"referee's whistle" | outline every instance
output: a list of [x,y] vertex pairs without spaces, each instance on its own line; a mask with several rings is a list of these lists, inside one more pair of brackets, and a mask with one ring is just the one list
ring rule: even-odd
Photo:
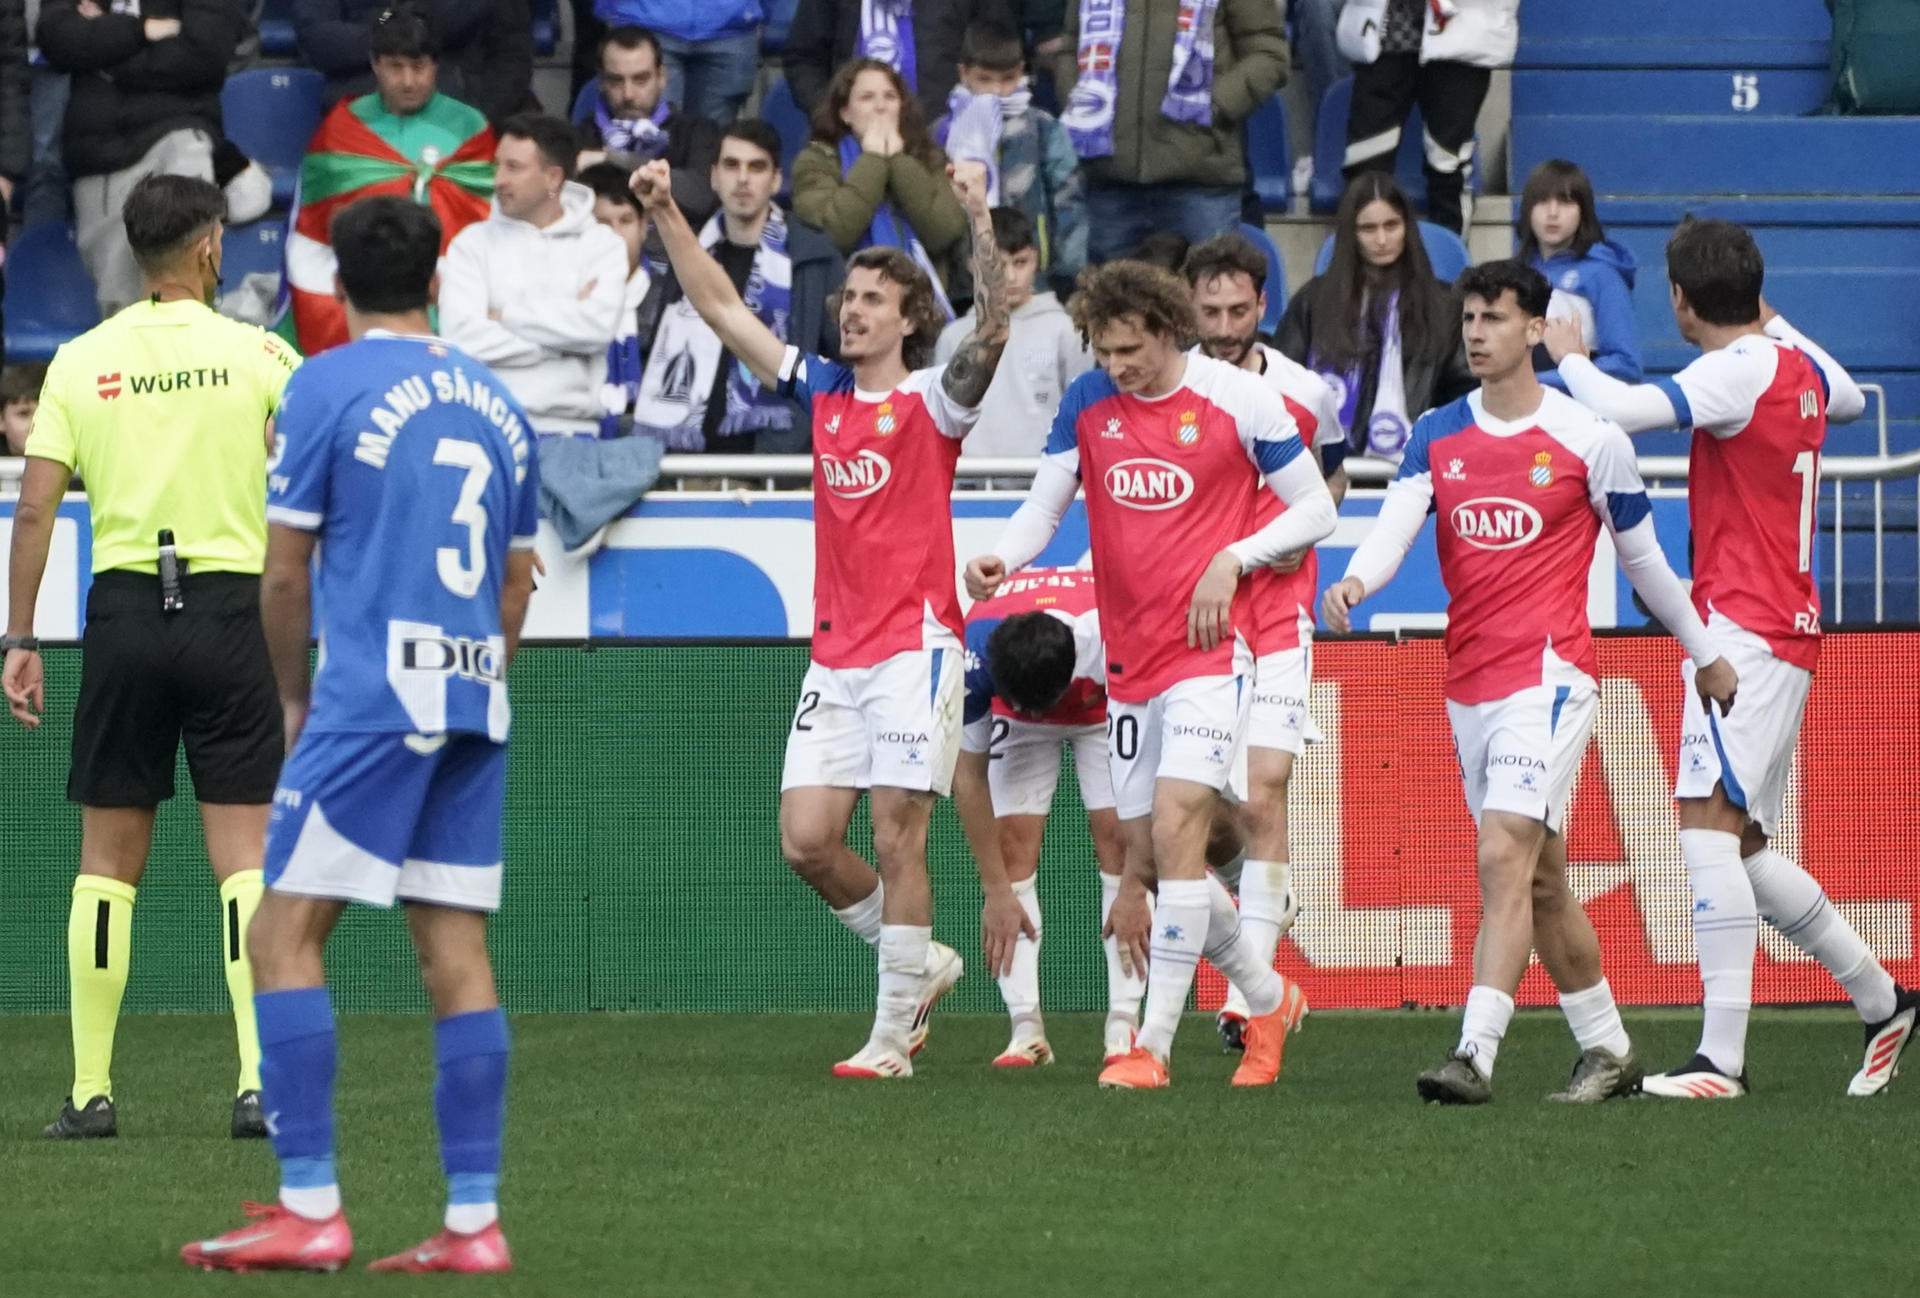
[[182,566],[177,554],[174,535],[170,529],[161,529],[158,534],[158,565],[161,587],[161,604],[163,613],[168,614],[176,613],[184,609],[185,603],[181,582]]

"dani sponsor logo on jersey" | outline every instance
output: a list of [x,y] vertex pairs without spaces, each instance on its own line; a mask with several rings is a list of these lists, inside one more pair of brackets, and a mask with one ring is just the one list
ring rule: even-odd
[[1118,503],[1136,509],[1155,511],[1176,507],[1190,498],[1194,489],[1193,477],[1185,468],[1158,459],[1141,457],[1118,461],[1105,472],[1105,483],[1110,496]]
[[1455,535],[1477,547],[1488,550],[1508,550],[1524,546],[1538,537],[1543,529],[1543,520],[1537,509],[1523,502],[1505,497],[1480,497],[1453,506],[1450,516]]
[[884,487],[891,477],[891,463],[876,450],[866,449],[847,459],[824,453],[818,457],[823,482],[832,493],[843,498],[856,499],[872,495]]

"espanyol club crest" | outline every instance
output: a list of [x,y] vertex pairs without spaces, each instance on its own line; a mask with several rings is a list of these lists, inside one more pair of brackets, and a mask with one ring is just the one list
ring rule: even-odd
[[1542,451],[1535,455],[1533,466],[1529,473],[1529,483],[1536,488],[1547,488],[1554,480],[1550,452]]
[[1192,410],[1184,410],[1179,417],[1179,425],[1175,435],[1177,443],[1183,447],[1190,447],[1196,443],[1200,435],[1196,412]]
[[891,435],[897,428],[892,406],[890,401],[883,401],[878,407],[876,412],[875,431],[877,436],[884,437]]

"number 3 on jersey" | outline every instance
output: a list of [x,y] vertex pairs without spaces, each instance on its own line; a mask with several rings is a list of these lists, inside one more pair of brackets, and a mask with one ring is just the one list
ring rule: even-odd
[[436,553],[438,575],[449,591],[463,598],[471,598],[479,589],[486,572],[485,532],[488,520],[482,498],[491,476],[492,466],[484,448],[476,443],[454,438],[443,438],[435,445],[434,464],[464,469],[465,474],[451,520],[468,528],[465,563],[457,547],[440,547]]

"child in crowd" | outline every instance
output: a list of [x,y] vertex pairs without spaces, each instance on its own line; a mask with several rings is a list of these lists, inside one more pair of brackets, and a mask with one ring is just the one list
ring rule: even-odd
[[[1546,277],[1553,290],[1548,317],[1578,319],[1595,365],[1605,373],[1626,383],[1640,382],[1642,370],[1631,296],[1637,268],[1633,254],[1623,246],[1606,238],[1597,216],[1591,180],[1577,164],[1556,158],[1539,164],[1528,178],[1523,191],[1516,226],[1520,257]],[[1542,383],[1566,390],[1544,346],[1535,348],[1534,365]]]
[[8,365],[0,376],[0,430],[4,430],[5,446],[4,455],[16,457],[23,455],[38,403],[47,368],[43,363]]

